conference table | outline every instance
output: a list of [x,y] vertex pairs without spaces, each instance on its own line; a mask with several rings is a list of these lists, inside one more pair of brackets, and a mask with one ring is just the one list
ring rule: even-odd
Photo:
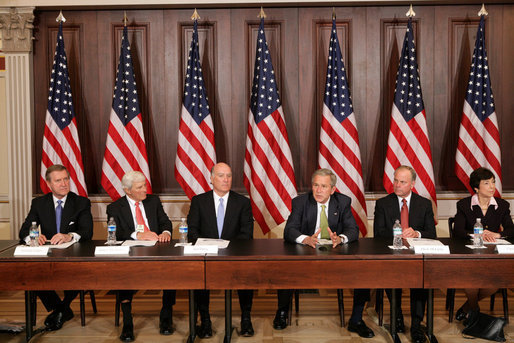
[[[414,254],[409,250],[392,250],[388,248],[389,240],[377,239],[361,239],[350,244],[340,245],[333,249],[332,246],[319,246],[315,249],[304,245],[288,243],[280,239],[259,239],[261,240],[231,242],[227,249],[219,250],[217,255],[205,257],[205,280],[207,289],[299,289],[385,288],[423,288],[423,256]],[[225,342],[230,342],[232,333],[231,320],[231,291],[225,291]],[[396,321],[391,319],[391,334],[395,341],[399,341],[395,326]],[[396,318],[396,294],[391,301],[391,318]]]
[[190,329],[189,342],[195,340],[194,306],[193,289],[205,289],[205,265],[203,256],[184,256],[182,247],[175,248],[173,243],[158,243],[151,247],[131,247],[129,255],[121,256],[95,256],[95,246],[104,246],[105,241],[88,241],[74,244],[66,249],[51,249],[47,257],[13,257],[14,247],[8,248],[0,253],[0,290],[26,290],[25,298],[26,324],[26,340],[29,341],[33,335],[31,305],[30,307],[31,292],[37,290],[63,290],[82,289],[86,290],[125,289],[181,289],[190,290],[189,295]]
[[[495,287],[514,287],[514,255],[498,255],[492,246],[481,250],[474,250],[464,247],[469,241],[441,239],[443,243],[449,245],[451,255],[428,255],[416,254],[410,249],[392,250],[387,247],[392,243],[383,239],[362,238],[355,242],[334,247],[328,246],[319,246],[315,249],[308,246],[287,243],[280,239],[257,239],[250,241],[232,241],[227,249],[220,249],[216,255],[185,256],[182,247],[174,247],[174,243],[158,243],[151,247],[132,247],[128,256],[94,256],[95,247],[104,245],[105,241],[92,241],[75,244],[66,249],[52,249],[48,255],[43,257],[13,257],[14,247],[0,240],[0,290],[26,290],[26,323],[31,323],[32,313],[29,305],[31,293],[36,290],[58,290],[75,289],[94,290],[117,289],[189,289],[189,330],[188,343],[196,339],[193,289],[213,289],[225,290],[225,342],[230,342],[232,335],[232,289],[311,289],[374,288],[429,288],[427,324],[429,338],[433,343],[438,341],[433,334],[433,288]],[[392,296],[390,330],[394,341],[399,341],[395,325],[396,296]],[[33,336],[32,325],[26,325],[27,341]]]

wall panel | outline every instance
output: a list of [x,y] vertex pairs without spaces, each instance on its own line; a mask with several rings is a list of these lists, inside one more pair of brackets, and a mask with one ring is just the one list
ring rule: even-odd
[[[161,194],[183,194],[174,177],[174,164],[185,71],[193,24],[190,9],[144,9],[127,11],[128,24],[154,191]],[[359,7],[336,7],[338,34],[346,66],[359,133],[365,188],[367,192],[382,192],[383,169],[396,72],[407,21],[405,6]],[[283,107],[299,192],[309,189],[310,175],[317,165],[317,154],[332,12],[330,7],[275,7],[266,9],[265,29]],[[478,5],[415,6],[414,30],[422,88],[434,163],[437,191],[463,191],[463,187],[454,175],[454,159],[463,98],[478,20]],[[217,159],[232,164],[234,189],[244,192],[243,168],[247,120],[254,63],[258,8],[212,8],[199,10],[199,40],[203,72],[215,129]],[[100,184],[102,162],[123,24],[123,10],[80,10],[66,12],[65,42],[69,60],[72,89],[86,171],[86,180],[90,194],[104,194]],[[488,5],[489,16],[485,22],[492,83],[502,140],[504,190],[514,190],[513,148],[514,100],[511,95],[514,84],[514,4]],[[38,193],[42,138],[47,101],[49,78],[57,30],[56,11],[40,11],[36,13],[34,50],[35,96],[34,133],[34,193]]]

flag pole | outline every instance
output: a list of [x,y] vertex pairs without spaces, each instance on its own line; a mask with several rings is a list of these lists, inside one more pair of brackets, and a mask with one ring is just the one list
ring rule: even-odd
[[332,20],[336,20],[336,14],[335,7],[333,7],[332,16]]
[[406,14],[407,17],[411,18],[415,16],[416,14],[413,9],[413,7],[411,3],[410,6],[409,10]]
[[126,11],[124,11],[124,16],[123,20],[125,28],[127,25],[127,20],[128,22],[127,18]]
[[478,11],[478,16],[481,17],[482,15],[487,16],[488,14],[488,13],[485,8],[485,4],[483,3],[481,8],[479,12]]
[[60,10],[60,12],[56,19],[56,22],[60,23],[63,22],[63,23],[66,22],[66,18],[63,15],[62,10]]
[[195,21],[196,19],[196,21],[200,19],[201,19],[198,13],[196,8],[195,8],[192,17],[191,15],[191,20]]
[[267,16],[264,11],[262,5],[261,8],[260,12],[257,17],[261,19],[263,19],[267,17]]

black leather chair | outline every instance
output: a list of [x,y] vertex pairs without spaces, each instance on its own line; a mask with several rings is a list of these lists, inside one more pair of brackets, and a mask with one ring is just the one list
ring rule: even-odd
[[[341,289],[337,289],[338,305],[339,312],[340,318],[340,325],[341,327],[345,327],[344,309],[344,303],[343,290]],[[294,295],[295,311],[298,316],[299,310],[299,298],[300,290],[296,289],[294,292]],[[293,300],[291,298],[291,302],[289,307],[288,318],[288,325],[291,325]]]
[[[448,289],[446,296],[446,308],[449,314],[448,320],[450,323],[453,321],[454,313],[454,309],[455,289]],[[507,323],[509,323],[508,298],[507,289],[503,288],[498,290],[498,293],[501,293],[503,298],[503,303],[504,317]],[[450,238],[454,238],[454,217],[448,218],[448,222]],[[495,295],[496,294],[492,294],[490,300],[490,311],[494,311]]]
[[[93,289],[87,291],[81,290],[79,293],[80,304],[80,308],[81,326],[85,327],[85,294],[89,294],[93,311],[96,315],[97,311],[95,296]],[[36,323],[37,303],[37,298],[35,292],[31,292],[32,296],[30,300],[30,304],[32,311],[32,316],[31,321],[32,319],[33,327]]]

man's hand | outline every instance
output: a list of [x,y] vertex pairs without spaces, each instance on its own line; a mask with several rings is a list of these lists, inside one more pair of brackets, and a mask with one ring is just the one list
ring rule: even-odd
[[501,237],[500,233],[496,233],[488,230],[484,230],[483,233],[483,241],[488,242],[494,242]]
[[136,238],[139,240],[144,240],[155,241],[159,240],[159,238],[157,234],[155,232],[151,231],[148,231],[144,232],[139,232],[136,234]]
[[47,239],[45,235],[41,234],[40,233],[38,240],[38,244],[40,245],[44,245],[46,243]]
[[408,228],[403,229],[402,238],[419,238],[418,233],[415,231],[414,231],[412,227],[408,227]]
[[312,236],[308,236],[301,242],[304,244],[313,247],[311,248],[316,248],[316,244],[318,243],[318,236],[321,230],[322,229],[318,229]]
[[333,248],[334,248],[338,245],[342,243],[342,241],[341,237],[338,236],[337,233],[331,231],[330,228],[327,228],[328,231],[333,244]]
[[50,243],[54,245],[69,242],[73,239],[72,235],[68,234],[58,233],[59,234],[55,234],[51,239]]
[[169,242],[171,240],[171,236],[168,232],[164,232],[159,235],[158,236],[158,241],[161,242]]

